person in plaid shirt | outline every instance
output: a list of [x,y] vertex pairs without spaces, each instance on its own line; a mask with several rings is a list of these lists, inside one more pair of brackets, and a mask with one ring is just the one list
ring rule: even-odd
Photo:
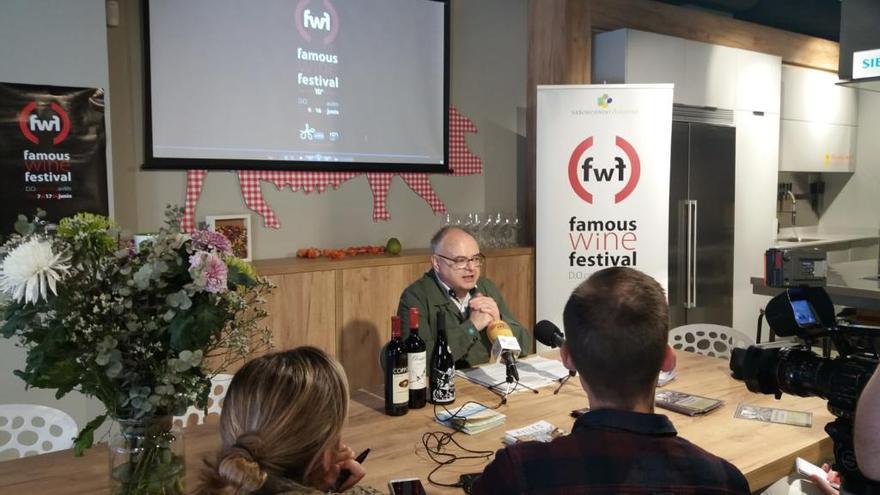
[[561,359],[568,369],[577,371],[592,409],[578,418],[570,434],[547,443],[533,442],[519,443],[500,450],[473,487],[473,494],[750,494],[747,481],[737,467],[677,436],[675,428],[666,416],[654,413],[654,393],[660,369],[671,371],[675,366],[675,355],[668,343],[668,305],[663,289],[653,278],[630,268],[615,267],[598,271],[573,291],[564,309],[565,343],[560,349]]

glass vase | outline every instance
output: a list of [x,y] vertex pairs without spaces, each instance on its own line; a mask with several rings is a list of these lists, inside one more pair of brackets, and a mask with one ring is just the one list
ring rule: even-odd
[[135,419],[116,419],[115,430],[110,441],[110,483],[112,495],[183,495],[185,491],[185,467],[183,430],[173,425],[172,416],[139,418]]

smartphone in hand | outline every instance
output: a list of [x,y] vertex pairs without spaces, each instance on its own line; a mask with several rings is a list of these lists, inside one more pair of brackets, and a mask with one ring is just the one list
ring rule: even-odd
[[[827,472],[817,466],[802,458],[798,457],[796,460],[796,468],[799,474],[808,477],[814,474],[823,479],[827,479]],[[829,483],[834,489],[839,489],[839,484],[828,481]]]

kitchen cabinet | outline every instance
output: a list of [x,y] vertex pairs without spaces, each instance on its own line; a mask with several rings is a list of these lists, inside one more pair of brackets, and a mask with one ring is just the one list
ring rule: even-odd
[[593,40],[592,79],[593,83],[674,83],[674,98],[674,103],[695,106],[779,113],[781,57],[728,47],[692,41],[674,37],[629,29],[621,29],[595,35]]
[[852,172],[855,168],[855,153],[858,111],[858,91],[836,85],[837,76],[830,72],[791,66],[782,66],[782,115],[779,170],[789,172],[793,171],[810,172]]
[[680,92],[680,98],[674,101],[683,104],[697,106],[704,106],[727,109],[733,109],[736,104],[736,80],[737,50],[732,48],[685,40],[685,84]]
[[767,54],[738,49],[736,49],[736,110],[743,110],[779,114],[781,103],[781,71],[782,66],[781,57]]
[[764,251],[773,244],[776,234],[774,222],[776,208],[777,168],[779,144],[779,113],[756,114],[748,110],[738,110],[733,113],[736,130],[736,158],[734,264],[733,297],[733,327],[750,334],[759,312],[766,304],[766,298],[754,295],[747,274],[763,273]]
[[627,29],[620,29],[614,31],[598,34],[594,38],[592,60],[592,81],[597,84],[606,83],[674,83],[676,97],[686,85],[685,68],[685,39]]
[[853,172],[855,165],[856,126],[813,122],[783,119],[781,123],[781,135],[779,170],[787,172]]
[[836,73],[787,65],[782,66],[782,105],[781,118],[789,120],[798,120],[826,124],[857,125],[858,109],[858,90],[836,85],[838,79]]

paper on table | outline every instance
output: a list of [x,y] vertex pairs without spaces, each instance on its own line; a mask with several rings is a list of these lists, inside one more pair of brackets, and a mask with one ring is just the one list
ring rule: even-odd
[[542,420],[521,428],[513,430],[506,431],[503,441],[505,444],[510,445],[520,442],[531,441],[550,442],[555,438],[565,435],[566,433],[547,421]]
[[[558,380],[568,375],[568,371],[560,361],[539,356],[532,356],[516,362],[521,384],[536,388],[558,384]],[[505,386],[506,374],[505,364],[497,363],[495,364],[487,364],[472,368],[455,371],[458,375],[475,383],[489,387],[498,385]],[[528,390],[523,387],[519,387],[513,392]]]

